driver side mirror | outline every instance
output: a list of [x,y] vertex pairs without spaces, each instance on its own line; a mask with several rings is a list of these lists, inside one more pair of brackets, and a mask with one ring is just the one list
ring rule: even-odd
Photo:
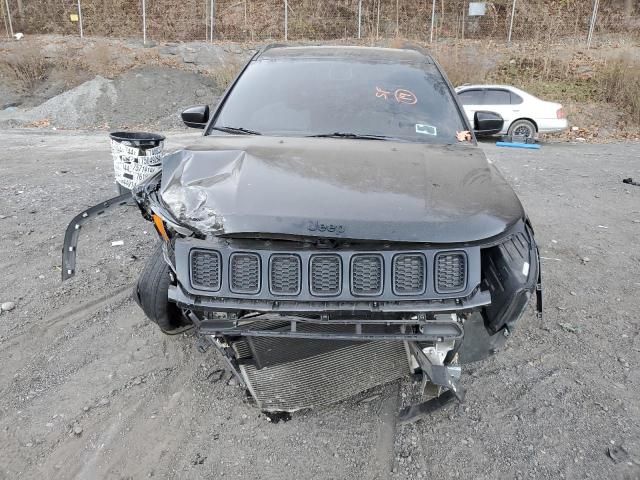
[[474,133],[478,136],[492,135],[497,134],[503,129],[504,124],[504,120],[498,113],[487,111],[476,111],[474,115]]
[[181,117],[184,124],[189,127],[194,128],[204,129],[209,120],[209,116],[210,112],[208,105],[197,105],[186,108],[181,114]]

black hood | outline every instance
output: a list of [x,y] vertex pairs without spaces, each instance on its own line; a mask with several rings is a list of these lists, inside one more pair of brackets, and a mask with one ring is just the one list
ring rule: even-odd
[[479,147],[459,145],[447,146],[367,140],[246,136],[205,137],[196,145],[166,156],[163,162],[161,193],[163,200],[180,221],[208,234],[260,234],[313,236],[352,239],[439,243],[459,243],[477,241],[501,234],[524,216],[522,206],[512,189]]

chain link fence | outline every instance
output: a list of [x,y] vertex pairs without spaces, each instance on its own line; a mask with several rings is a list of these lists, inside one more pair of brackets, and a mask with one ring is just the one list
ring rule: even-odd
[[80,35],[128,38],[135,37],[155,41],[191,41],[196,40],[249,42],[275,40],[319,40],[403,38],[424,42],[451,39],[491,39],[497,41],[523,41],[556,42],[566,39],[582,41],[603,35],[625,32],[638,34],[640,19],[633,13],[635,0],[625,9],[620,6],[623,0],[565,0],[559,1],[537,0],[497,0],[493,2],[472,2],[459,0],[135,0],[0,0],[2,15],[7,38],[17,33]]

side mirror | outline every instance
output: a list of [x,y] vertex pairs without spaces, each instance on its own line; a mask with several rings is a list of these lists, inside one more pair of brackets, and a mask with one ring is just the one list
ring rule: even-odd
[[181,117],[184,124],[189,127],[194,128],[204,129],[208,123],[210,111],[208,105],[197,105],[186,108],[181,114]]
[[491,135],[498,134],[503,128],[504,124],[504,120],[498,113],[487,111],[476,111],[474,115],[474,133],[478,136]]

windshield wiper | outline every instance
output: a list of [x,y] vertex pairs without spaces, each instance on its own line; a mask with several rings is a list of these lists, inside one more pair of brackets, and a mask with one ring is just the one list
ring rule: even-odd
[[263,135],[259,132],[240,127],[220,126],[213,126],[211,130],[216,130],[234,134],[255,135]]
[[352,139],[375,140],[389,140],[392,138],[387,136],[377,135],[364,135],[352,133],[335,132],[333,133],[319,134],[313,135],[309,135],[309,137],[316,138],[343,138]]

